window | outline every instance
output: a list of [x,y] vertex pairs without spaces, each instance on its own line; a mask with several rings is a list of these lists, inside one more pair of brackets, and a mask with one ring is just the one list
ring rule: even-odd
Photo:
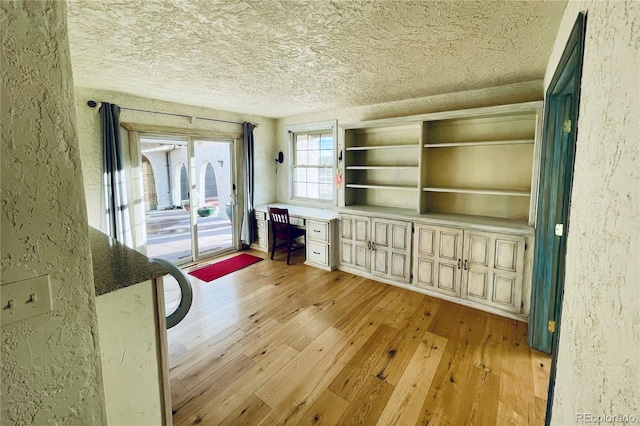
[[333,178],[335,167],[335,157],[336,127],[335,122],[327,122],[304,125],[294,126],[288,128],[291,141],[291,199],[325,203],[332,203],[335,199]]

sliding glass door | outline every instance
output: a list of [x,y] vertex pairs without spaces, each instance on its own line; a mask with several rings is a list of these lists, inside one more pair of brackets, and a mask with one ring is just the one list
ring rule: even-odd
[[196,214],[194,235],[196,236],[194,247],[197,259],[206,257],[235,248],[233,225],[233,210],[235,203],[235,196],[233,188],[233,180],[232,143],[228,142],[196,139],[193,142],[193,176],[194,190],[191,202]]
[[163,258],[177,264],[187,263],[236,249],[236,237],[233,224],[233,212],[235,204],[233,141],[208,140],[199,138],[141,134],[140,143],[147,240],[147,256]]

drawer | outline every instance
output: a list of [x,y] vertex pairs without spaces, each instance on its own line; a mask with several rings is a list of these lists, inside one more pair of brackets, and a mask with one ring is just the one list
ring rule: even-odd
[[267,221],[258,219],[259,220],[256,220],[258,230],[259,229],[266,229],[266,222]]
[[255,217],[258,221],[262,220],[266,220],[266,214],[265,212],[255,211],[254,212]]
[[305,222],[304,218],[290,216],[290,224],[294,226],[297,226],[304,227],[305,223]]
[[322,222],[318,222],[309,220],[307,223],[307,237],[311,240],[319,241],[328,243],[328,223]]
[[258,239],[257,242],[258,246],[262,247],[263,248],[268,248],[268,239],[267,241],[268,236],[266,230],[262,229],[259,229],[257,235]]
[[327,266],[329,266],[328,257],[328,245],[324,244],[320,244],[312,241],[308,241],[307,244],[307,261]]

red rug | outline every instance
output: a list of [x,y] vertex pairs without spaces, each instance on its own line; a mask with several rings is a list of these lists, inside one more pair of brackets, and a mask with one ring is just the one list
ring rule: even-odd
[[201,280],[208,282],[258,262],[263,260],[262,258],[248,254],[243,253],[222,261],[189,272],[189,274]]

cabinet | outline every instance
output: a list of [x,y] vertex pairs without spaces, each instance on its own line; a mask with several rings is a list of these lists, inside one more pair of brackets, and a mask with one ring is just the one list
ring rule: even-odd
[[416,225],[415,230],[414,257],[414,285],[454,297],[461,297],[461,278],[463,231],[459,229],[421,225]]
[[254,212],[256,222],[257,232],[257,240],[253,243],[251,247],[258,250],[263,251],[269,251],[269,237],[268,222],[266,218],[266,213],[259,211]]
[[344,166],[345,187],[342,200],[344,206],[357,208],[363,206],[392,207],[398,212],[405,211],[408,215],[432,213],[478,216],[511,220],[532,226],[535,221],[535,210],[542,101],[419,115],[343,125],[345,159]]
[[331,228],[329,222],[323,222],[312,220],[307,220],[306,227],[306,263],[315,266],[325,268],[329,268],[333,266],[331,260]]
[[416,240],[414,247],[414,285],[421,288],[514,313],[520,313],[523,306],[522,292],[524,277],[524,263],[525,237],[521,236],[465,229],[453,228],[422,224],[416,224],[415,229]]
[[340,215],[340,262],[341,266],[366,272],[378,277],[406,283],[410,282],[410,257],[412,224],[407,222],[353,215]]
[[340,230],[340,264],[352,268],[367,272],[370,271],[371,248],[370,231],[370,218],[362,216],[341,215],[339,228]]
[[[166,355],[162,355],[162,345],[166,345],[166,334],[164,312],[164,306],[158,306],[157,299],[163,297],[162,283],[160,278],[142,282],[96,297],[97,326],[100,338],[100,345],[106,414],[108,424],[167,424],[171,419],[170,403],[168,397],[168,390],[163,389],[169,382]],[[168,405],[168,414],[163,408],[163,404]]]

